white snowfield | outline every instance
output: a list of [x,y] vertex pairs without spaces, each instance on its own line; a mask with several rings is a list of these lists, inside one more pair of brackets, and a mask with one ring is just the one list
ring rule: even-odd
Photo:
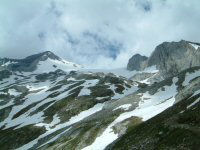
[[77,70],[81,68],[81,66],[71,62],[69,62],[63,59],[59,60],[55,60],[48,58],[48,59],[44,61],[40,61],[38,65],[37,64],[37,69],[33,72],[36,73],[45,73],[57,70],[57,69],[61,69],[61,70],[65,71],[69,72],[67,71]]

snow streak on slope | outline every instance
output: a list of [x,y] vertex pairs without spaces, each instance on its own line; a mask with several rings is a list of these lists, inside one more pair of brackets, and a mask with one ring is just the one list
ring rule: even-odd
[[122,109],[127,110],[133,105],[130,104],[126,104],[122,105],[118,107],[113,110],[114,111],[118,109]]

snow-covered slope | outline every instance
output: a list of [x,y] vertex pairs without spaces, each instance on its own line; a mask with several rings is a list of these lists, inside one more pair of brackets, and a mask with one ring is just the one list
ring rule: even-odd
[[[92,144],[87,147],[86,147],[82,150],[89,150],[93,149],[98,150],[102,150],[104,149],[110,144],[120,137],[120,132],[118,133],[114,130],[118,124],[132,117],[136,117],[141,119],[142,121],[146,121],[159,114],[168,108],[174,105],[175,104],[176,96],[179,95],[179,91],[181,86],[183,85],[186,87],[190,85],[191,85],[194,81],[196,86],[200,85],[200,80],[196,82],[193,80],[198,78],[200,79],[200,68],[196,69],[198,70],[194,69],[193,71],[189,70],[179,75],[179,76],[168,79],[162,82],[157,86],[159,87],[154,87],[155,85],[150,86],[152,87],[147,88],[147,90],[145,93],[144,91],[140,92],[140,90],[134,94],[133,94],[128,97],[132,97],[132,99],[137,99],[136,95],[139,96],[139,102],[137,106],[132,111],[131,107],[131,103],[133,102],[128,102],[130,103],[125,105],[129,107],[124,108],[125,104],[116,108],[118,109],[120,108],[125,110],[127,111],[123,113],[118,116],[104,131]],[[200,90],[196,87],[194,86],[191,91],[194,91],[189,94],[193,93],[192,96],[196,96],[196,95],[200,94]],[[189,106],[189,103],[187,108],[188,108],[195,105],[195,104],[199,103],[199,99],[197,99],[197,100],[190,104]],[[119,100],[122,101],[127,99],[127,97],[126,97]],[[186,96],[181,98],[183,99],[187,97]],[[185,78],[183,81],[183,77]],[[114,112],[116,109],[115,107]],[[167,83],[170,82],[172,83]],[[185,92],[184,88],[183,89]]]
[[44,61],[39,61],[37,65],[37,69],[32,73],[46,73],[57,70],[57,69],[61,69],[61,70],[69,72],[70,71],[77,70],[82,68],[81,65],[78,65],[74,63],[67,61],[63,59],[58,60],[54,60],[49,58]]
[[[88,117],[102,110],[106,101],[116,100],[137,90],[137,84],[124,78],[120,78],[114,75],[108,75],[100,73],[92,73],[64,72],[58,69],[57,71],[48,73],[36,74],[13,73],[9,78],[5,78],[0,81],[0,99],[1,97],[0,106],[0,135],[4,135],[8,132],[12,132],[14,137],[16,135],[16,140],[20,140],[22,143],[19,142],[16,147],[16,142],[12,140],[14,144],[6,144],[5,146],[0,139],[0,146],[4,148],[12,148],[27,149],[44,145],[52,142],[59,138],[63,133],[73,129],[73,125],[77,123],[81,124],[81,121],[85,120]],[[27,135],[23,136],[27,142],[23,143],[20,136],[17,138],[18,131],[23,132]],[[31,130],[35,130],[34,136],[26,133],[25,129]],[[11,138],[11,136],[7,136],[7,140]],[[35,131],[37,130],[41,131],[38,133]],[[42,141],[47,138],[47,141]],[[54,136],[50,136],[52,133]]]
[[[154,106],[158,108],[153,111],[150,111],[139,117],[146,118],[152,116],[159,111],[162,105],[165,107],[172,104],[171,102],[175,102],[173,101],[176,100],[175,104],[156,116],[142,123],[135,128],[130,128],[128,132],[127,132],[116,141],[109,145],[105,150],[137,149],[183,149],[199,149],[200,144],[199,133],[199,127],[200,119],[199,115],[200,111],[200,71],[198,66],[198,69],[191,68],[186,71],[179,74],[178,78],[175,78],[177,82],[175,84],[179,92],[178,92],[176,96],[171,98],[165,102]],[[169,97],[174,89],[172,88],[170,93],[169,91]],[[151,108],[154,104],[146,107]],[[160,96],[165,98],[165,94]],[[137,112],[135,115],[138,116]],[[149,109],[145,109],[146,111]]]
[[[16,63],[10,63],[6,64],[7,70],[0,71],[0,149],[17,149],[21,150],[34,149],[53,149],[98,150],[102,150],[133,128],[138,125],[154,117],[172,106],[188,97],[198,95],[200,84],[200,67],[195,67],[184,71],[179,74],[161,81],[155,82],[149,84],[150,80],[160,73],[155,66],[147,68],[143,71],[127,71],[126,69],[100,70],[94,70],[82,68],[74,63],[68,62],[58,57],[48,52],[44,54],[34,55],[29,57]],[[134,81],[129,79],[136,79],[137,73],[144,74],[146,79]],[[188,109],[199,103],[199,100],[195,99],[196,100],[188,105]],[[12,70],[15,64],[20,65],[16,70]],[[29,69],[24,63],[28,63]]]

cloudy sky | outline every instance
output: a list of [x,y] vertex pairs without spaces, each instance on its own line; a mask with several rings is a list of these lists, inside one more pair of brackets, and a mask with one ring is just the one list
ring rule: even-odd
[[100,68],[114,68],[126,66],[127,61],[133,54],[140,53],[148,57],[157,45],[165,41],[178,41],[182,39],[198,42],[200,42],[200,0],[0,0],[0,57],[22,58],[28,55],[44,51],[52,51],[56,54],[64,58],[77,63]]

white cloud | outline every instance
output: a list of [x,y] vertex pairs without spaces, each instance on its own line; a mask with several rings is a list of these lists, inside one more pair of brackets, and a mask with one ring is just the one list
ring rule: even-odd
[[0,56],[13,57],[24,57],[31,54],[46,50],[52,50],[57,54],[67,59],[83,64],[104,68],[125,66],[129,58],[136,53],[140,53],[148,56],[159,43],[166,41],[177,41],[184,39],[199,42],[200,36],[199,24],[200,16],[200,0],[194,0],[190,1],[186,0],[130,0],[108,0],[104,1],[100,0],[28,0],[20,0],[16,1],[8,0],[1,0],[0,5]]

